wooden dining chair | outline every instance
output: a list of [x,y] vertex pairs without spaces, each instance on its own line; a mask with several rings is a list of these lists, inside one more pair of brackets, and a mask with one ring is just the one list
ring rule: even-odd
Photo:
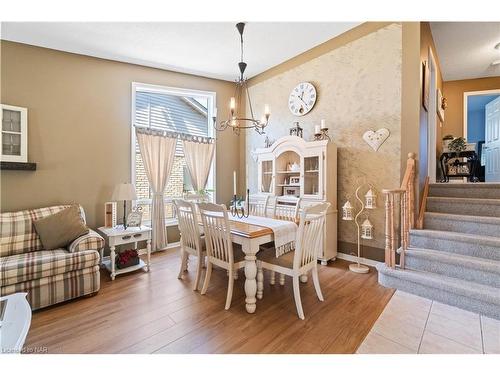
[[189,254],[197,257],[196,275],[192,290],[198,290],[202,269],[205,263],[205,255],[206,255],[204,238],[200,232],[199,224],[197,219],[196,208],[195,204],[181,199],[173,199],[178,219],[178,226],[180,231],[181,265],[178,278],[182,279],[183,274],[187,271]]
[[248,205],[249,214],[254,216],[258,216],[267,217],[268,215],[268,208],[269,196],[265,195],[267,196],[252,196],[246,203],[245,207],[247,207]]
[[204,229],[205,237],[207,260],[207,268],[204,283],[201,292],[203,296],[206,292],[210,281],[213,265],[215,265],[228,271],[228,287],[225,308],[227,311],[230,307],[232,298],[234,282],[234,275],[237,270],[244,267],[245,262],[244,259],[245,255],[239,246],[233,246],[231,238],[230,228],[227,211],[225,205],[219,205],[212,203],[198,203],[197,205],[200,213]]
[[[301,198],[287,198],[286,202],[281,200],[276,196],[272,198],[273,203],[272,212],[272,216],[274,219],[292,221],[297,222],[299,218],[299,213],[301,201]],[[276,275],[274,271],[270,271],[270,284],[275,286]],[[282,287],[285,283],[285,274],[279,274],[279,283]],[[307,278],[303,278],[304,282],[307,281]],[[263,248],[270,248],[264,245]],[[273,246],[275,244],[270,244]]]
[[259,266],[265,269],[278,272],[292,277],[294,297],[299,318],[304,320],[304,315],[301,300],[299,287],[300,283],[299,280],[300,276],[306,274],[311,270],[314,285],[318,299],[324,301],[320,286],[317,268],[317,259],[321,249],[325,218],[330,203],[326,202],[311,206],[303,209],[301,214],[295,242],[295,250],[278,257],[276,257],[275,249],[270,249],[257,254],[259,261]]

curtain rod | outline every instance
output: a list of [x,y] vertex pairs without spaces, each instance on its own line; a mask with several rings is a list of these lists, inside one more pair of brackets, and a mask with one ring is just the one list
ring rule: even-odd
[[166,130],[157,129],[153,129],[153,128],[134,125],[135,129],[136,129],[136,133],[149,134],[165,137],[180,139],[180,140],[185,141],[199,143],[215,143],[215,138],[201,136],[191,135],[183,133],[178,133]]

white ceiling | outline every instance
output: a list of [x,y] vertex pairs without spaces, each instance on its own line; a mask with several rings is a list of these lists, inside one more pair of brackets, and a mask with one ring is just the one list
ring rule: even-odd
[[[240,54],[239,36],[234,23],[155,23],[151,22],[133,23],[107,22],[2,22],[1,33],[2,39],[86,55],[227,80],[237,79]],[[244,61],[248,64],[246,75],[249,78],[285,61],[360,24],[351,22],[307,23],[269,23],[247,23],[244,34]]]
[[446,81],[496,76],[500,76],[500,65],[495,66],[491,66],[492,61],[500,59],[500,51],[494,48],[496,44],[500,42],[500,22],[431,22],[431,28],[441,67],[443,78]]

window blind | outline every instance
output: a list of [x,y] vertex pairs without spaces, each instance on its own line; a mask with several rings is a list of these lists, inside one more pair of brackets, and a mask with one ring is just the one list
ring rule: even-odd
[[[207,137],[208,133],[207,108],[198,101],[192,98],[144,91],[137,91],[135,98],[135,126],[149,127],[166,130],[172,132]],[[182,141],[177,141],[176,154],[182,157]]]

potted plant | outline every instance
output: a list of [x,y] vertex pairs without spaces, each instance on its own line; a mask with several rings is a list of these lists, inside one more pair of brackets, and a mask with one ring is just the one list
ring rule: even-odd
[[455,152],[458,158],[459,153],[467,149],[467,144],[465,138],[461,137],[458,137],[454,139],[448,144],[448,147],[451,152]]
[[444,152],[446,152],[449,148],[449,143],[455,138],[452,135],[448,134],[449,135],[445,135],[442,139],[442,147]]
[[128,249],[130,250],[125,250],[120,252],[116,257],[115,263],[117,268],[120,269],[126,268],[131,266],[138,265],[139,263],[139,257],[137,251],[133,249]]

